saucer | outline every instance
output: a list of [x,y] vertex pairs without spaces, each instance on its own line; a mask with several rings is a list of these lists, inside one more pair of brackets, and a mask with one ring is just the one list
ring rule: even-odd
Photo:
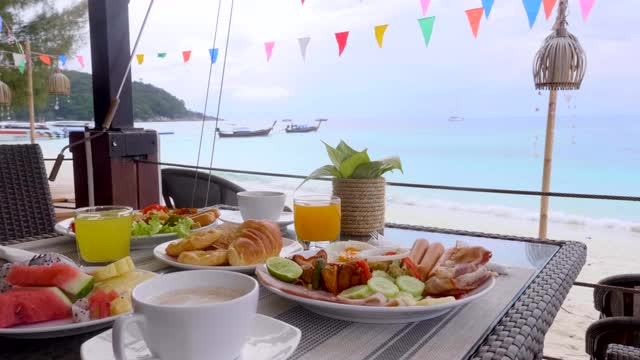
[[[240,357],[236,360],[260,360],[265,359],[282,360],[286,359],[294,352],[298,345],[301,337],[301,331],[297,328],[278,320],[257,313],[248,339],[243,348]],[[108,330],[84,342],[81,347],[81,360],[115,360],[112,347],[112,330]],[[130,360],[154,360],[141,335],[136,326],[127,327],[126,337],[124,342],[126,358]]]
[[[219,219],[220,221],[235,224],[242,224],[244,221],[239,211],[227,210],[221,210],[221,215]],[[275,222],[279,227],[287,226],[294,223],[294,217],[293,212],[287,212],[283,211],[280,216],[279,220]]]

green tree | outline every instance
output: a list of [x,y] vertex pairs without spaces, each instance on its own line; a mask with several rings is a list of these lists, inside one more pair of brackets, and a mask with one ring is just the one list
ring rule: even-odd
[[[38,52],[48,54],[65,55],[69,58],[74,50],[83,44],[87,30],[88,13],[86,0],[71,1],[67,6],[61,6],[59,1],[53,0],[1,0],[0,5],[0,14],[4,22],[0,44],[0,49],[10,53],[2,53],[0,64],[7,65],[13,65],[12,52],[19,53],[17,44],[9,42],[7,24],[11,27],[14,37],[22,43],[28,38],[31,43],[32,52]],[[46,111],[50,103],[48,92],[48,78],[57,65],[57,59],[53,59],[51,68],[43,63],[34,54],[33,84],[36,112]],[[13,95],[12,110],[22,110],[27,104],[27,95],[26,74],[22,74],[15,68],[0,66],[0,79],[12,89]]]

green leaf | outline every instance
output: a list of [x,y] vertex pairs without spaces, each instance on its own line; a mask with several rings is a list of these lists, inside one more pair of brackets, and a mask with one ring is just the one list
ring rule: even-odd
[[330,176],[340,178],[341,176],[340,172],[335,166],[331,165],[325,165],[315,170],[300,183],[296,189],[296,191],[305,183],[310,180],[311,180],[326,176]]
[[400,158],[396,156],[392,157],[391,157],[380,160],[380,161],[383,165],[383,172],[381,175],[389,171],[398,170],[402,173],[403,173],[402,165],[401,162]]
[[342,163],[339,168],[340,172],[344,178],[350,178],[356,169],[363,164],[371,162],[366,149],[361,152],[356,153],[344,161]]
[[399,157],[390,157],[392,158],[387,158],[380,161],[374,161],[360,165],[356,169],[351,176],[352,178],[363,179],[372,179],[380,177],[385,173],[396,169],[402,171],[402,166]]
[[358,153],[358,152],[345,143],[342,139],[336,148],[336,149],[339,155],[341,163],[347,159]]
[[325,146],[329,157],[336,169],[340,167],[341,164],[344,159],[342,159],[338,151],[323,141],[323,143]]

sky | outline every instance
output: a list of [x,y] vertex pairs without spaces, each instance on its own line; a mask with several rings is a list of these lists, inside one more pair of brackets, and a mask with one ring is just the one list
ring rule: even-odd
[[[222,0],[216,42],[220,52],[213,74],[207,114],[216,115],[223,66],[225,70],[219,116],[240,121],[269,123],[273,120],[287,118],[310,120],[318,117],[388,121],[396,119],[419,120],[452,115],[491,117],[535,114],[535,108],[546,109],[546,93],[535,92],[532,77],[533,56],[551,30],[555,12],[547,22],[542,8],[531,30],[521,0],[496,0],[489,18],[481,20],[478,38],[474,38],[464,10],[481,6],[481,0],[432,0],[426,16],[436,16],[431,43],[426,47],[417,21],[422,15],[419,0],[306,0],[303,6],[299,0],[239,0],[234,2],[228,48],[226,42],[232,0]],[[640,3],[636,0],[597,0],[587,22],[582,19],[578,0],[569,0],[569,30],[579,38],[588,58],[587,73],[581,90],[571,93],[577,115],[638,114],[636,94],[640,93],[640,72],[637,61],[640,50],[640,32],[636,26]],[[212,47],[218,0],[156,0],[137,52],[145,55],[144,64],[132,66],[133,78],[161,87],[185,101],[189,109],[203,111],[210,60],[208,50]],[[131,45],[137,34],[149,0],[130,0]],[[346,50],[339,57],[334,32],[350,31]],[[389,24],[381,49],[376,43],[374,25]],[[301,57],[297,37],[311,37],[305,61]],[[268,41],[276,41],[271,59],[267,63],[264,45]],[[191,62],[183,64],[181,54],[183,50],[193,50]],[[88,44],[77,53],[91,54]],[[167,52],[166,59],[156,58],[157,52]]]

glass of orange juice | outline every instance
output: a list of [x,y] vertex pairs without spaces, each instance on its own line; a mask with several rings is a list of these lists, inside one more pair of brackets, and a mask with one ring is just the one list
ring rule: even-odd
[[77,209],[74,218],[76,241],[81,261],[88,264],[98,264],[112,262],[128,256],[130,252],[130,245],[132,221],[132,208],[121,206],[97,206]]
[[308,247],[310,243],[318,244],[316,242],[333,241],[339,240],[340,233],[341,213],[341,203],[339,197],[327,195],[304,195],[294,197],[294,219],[295,229],[298,240]]

